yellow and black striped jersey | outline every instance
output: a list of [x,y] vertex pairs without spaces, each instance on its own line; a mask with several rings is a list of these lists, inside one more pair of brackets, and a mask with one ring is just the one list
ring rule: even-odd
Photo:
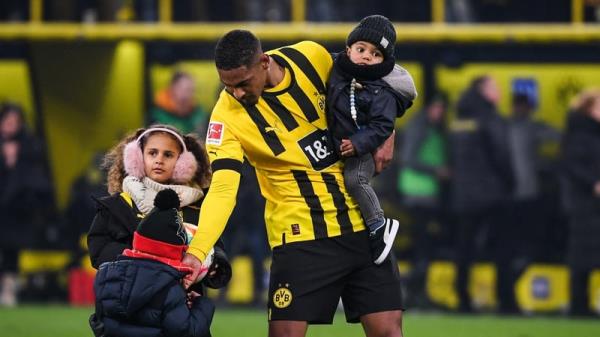
[[266,199],[265,218],[269,243],[273,247],[289,242],[303,241],[336,236],[365,229],[358,206],[346,191],[343,180],[342,164],[328,143],[325,109],[325,85],[333,63],[332,57],[324,47],[314,42],[306,41],[267,52],[276,62],[285,68],[284,80],[275,87],[264,91],[256,105],[252,106],[243,105],[223,89],[212,113],[206,143],[213,170],[213,178],[209,192],[203,203],[198,232],[190,248],[191,253],[202,258],[223,229],[235,203],[235,195],[239,182],[239,169],[245,157],[255,167],[261,192]]

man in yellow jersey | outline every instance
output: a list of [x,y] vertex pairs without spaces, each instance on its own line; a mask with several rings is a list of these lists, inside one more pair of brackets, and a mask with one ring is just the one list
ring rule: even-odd
[[[222,232],[235,205],[236,194],[240,181],[240,170],[244,157],[255,168],[262,195],[266,198],[265,217],[269,243],[273,251],[268,303],[269,336],[305,336],[309,324],[331,324],[340,298],[342,298],[347,321],[353,323],[361,322],[367,336],[401,337],[402,301],[398,268],[393,255],[380,265],[372,264],[368,234],[357,205],[345,190],[341,163],[328,143],[325,109],[325,86],[334,61],[328,51],[316,42],[306,41],[263,53],[260,42],[250,31],[234,30],[223,36],[216,45],[215,60],[220,79],[225,86],[212,112],[206,141],[213,172],[211,186],[202,206],[199,226],[184,261],[197,270],[208,252]],[[391,158],[391,140],[387,144],[387,149],[377,153],[387,158],[375,157],[380,167]]]

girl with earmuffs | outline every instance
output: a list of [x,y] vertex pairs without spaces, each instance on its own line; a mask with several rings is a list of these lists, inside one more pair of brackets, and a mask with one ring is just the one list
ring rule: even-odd
[[[152,210],[155,197],[160,190],[171,189],[178,193],[184,225],[193,231],[198,222],[200,205],[211,178],[211,171],[206,150],[194,135],[183,135],[175,128],[165,125],[154,125],[145,129],[139,129],[134,133],[127,136],[106,154],[103,165],[108,171],[107,183],[110,196],[97,199],[97,212],[89,231],[87,240],[92,266],[97,269],[102,263],[113,261],[126,249],[131,249],[135,231],[141,219]],[[212,263],[201,283],[212,288],[220,288],[226,285],[231,277],[231,268],[220,240],[215,246]]]

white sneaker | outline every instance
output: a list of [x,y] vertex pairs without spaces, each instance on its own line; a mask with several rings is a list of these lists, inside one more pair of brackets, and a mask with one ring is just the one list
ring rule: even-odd
[[386,218],[384,225],[380,227],[369,235],[369,239],[374,262],[374,263],[378,265],[382,263],[388,256],[393,246],[394,241],[399,229],[399,222],[394,219]]

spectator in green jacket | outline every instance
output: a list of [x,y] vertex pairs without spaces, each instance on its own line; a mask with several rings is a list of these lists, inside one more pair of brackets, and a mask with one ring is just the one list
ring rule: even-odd
[[184,134],[194,132],[204,136],[206,130],[205,125],[208,119],[208,113],[201,108],[196,102],[194,97],[196,86],[194,79],[190,74],[181,71],[177,71],[173,74],[168,87],[157,92],[154,99],[154,106],[149,114],[150,124],[165,124],[170,125],[180,130]]
[[411,216],[411,230],[413,239],[412,254],[413,271],[410,279],[407,300],[417,306],[427,306],[424,286],[426,271],[433,254],[434,247],[439,247],[438,240],[443,238],[443,229],[440,225],[442,188],[449,176],[445,119],[447,108],[447,101],[445,95],[437,94],[429,102],[424,110],[420,111],[409,123],[405,130],[401,150],[402,168],[398,177],[398,189],[402,197],[402,202]]

